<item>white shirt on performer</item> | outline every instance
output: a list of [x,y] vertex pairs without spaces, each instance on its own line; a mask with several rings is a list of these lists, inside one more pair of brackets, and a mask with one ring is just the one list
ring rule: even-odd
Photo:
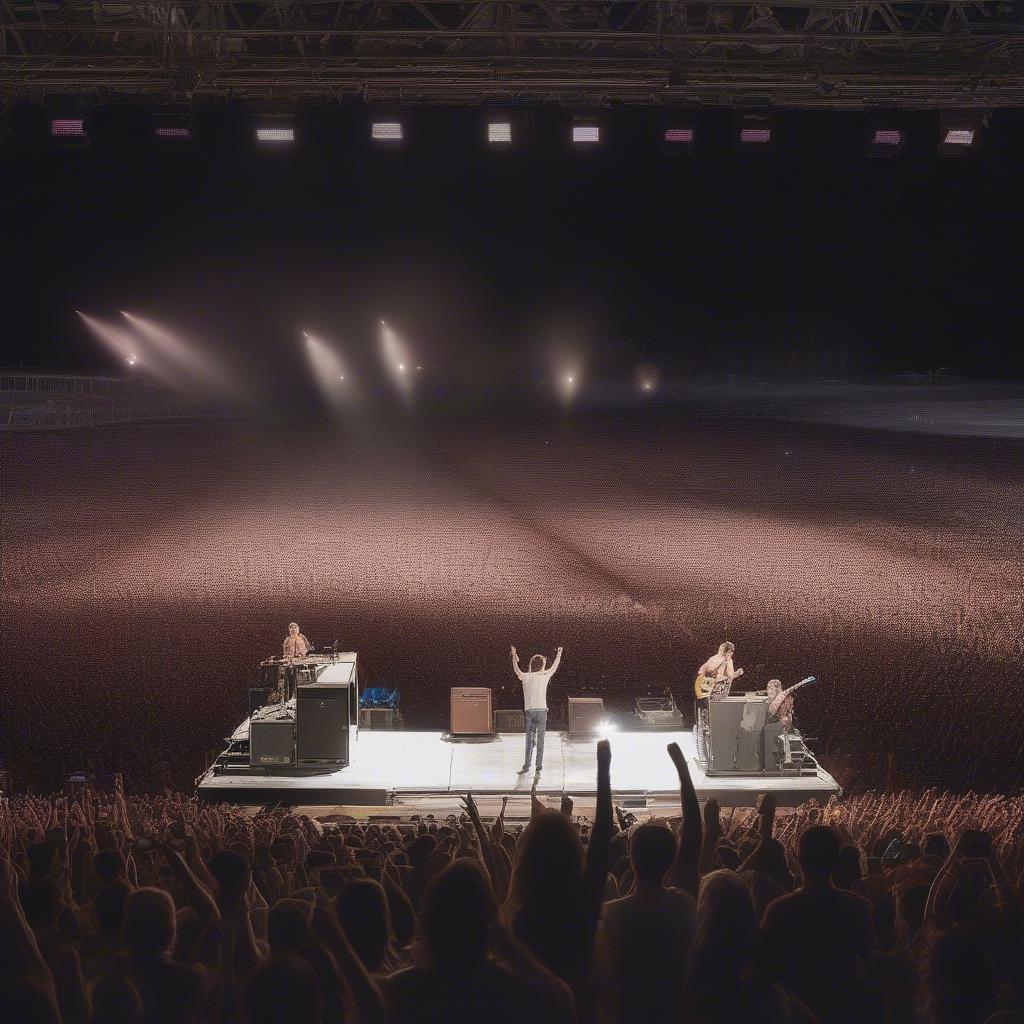
[[559,666],[562,651],[560,648],[550,668],[523,672],[518,665],[518,658],[513,655],[513,667],[516,674],[522,683],[524,698],[524,710],[547,710],[546,694],[549,681]]

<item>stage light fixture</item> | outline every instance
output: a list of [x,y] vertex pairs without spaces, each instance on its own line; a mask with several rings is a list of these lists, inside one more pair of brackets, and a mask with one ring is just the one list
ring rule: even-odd
[[493,120],[488,122],[487,127],[487,139],[489,144],[494,145],[510,145],[512,142],[512,125],[511,121],[505,120]]
[[985,111],[956,110],[944,112],[940,121],[939,150],[940,154],[958,156],[971,154],[978,151],[983,128],[987,122]]
[[947,145],[972,145],[974,141],[974,129],[947,129],[943,142]]
[[50,130],[51,136],[54,140],[65,143],[84,144],[88,142],[84,116],[62,117],[53,117],[50,122]]
[[865,122],[865,152],[867,156],[884,158],[898,156],[901,152],[907,139],[899,112],[882,112],[870,113]]
[[389,144],[397,144],[404,141],[405,133],[403,122],[394,118],[387,120],[374,120],[371,124],[371,137],[374,142]]
[[186,145],[192,141],[192,128],[191,119],[186,115],[164,114],[154,114],[152,120],[154,137],[159,144],[172,146],[177,145]]
[[741,114],[737,123],[735,139],[738,152],[748,155],[763,155],[771,151],[775,140],[773,123],[770,114],[762,112]]
[[673,116],[664,129],[662,139],[664,145],[667,151],[679,154],[689,154],[693,152],[696,135],[695,128],[691,120],[677,116]]
[[259,143],[266,144],[292,144],[295,140],[294,128],[290,126],[263,125],[256,128],[256,138]]
[[667,128],[664,133],[664,142],[672,144],[692,144],[694,140],[694,130],[691,128],[677,127],[675,128]]
[[601,139],[601,130],[598,121],[591,117],[575,117],[571,129],[571,140],[574,145],[583,147],[600,144]]

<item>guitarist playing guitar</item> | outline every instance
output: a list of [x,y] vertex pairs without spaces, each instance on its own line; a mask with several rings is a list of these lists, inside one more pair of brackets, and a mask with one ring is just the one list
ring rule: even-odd
[[733,680],[744,674],[742,669],[735,670],[733,664],[734,644],[728,640],[719,645],[717,654],[713,655],[700,666],[695,683],[695,696],[698,700],[710,697],[716,699],[728,696]]

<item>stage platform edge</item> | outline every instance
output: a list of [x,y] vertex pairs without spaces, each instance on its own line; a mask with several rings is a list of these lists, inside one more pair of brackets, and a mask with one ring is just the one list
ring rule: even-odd
[[[456,742],[437,732],[360,730],[353,746],[353,762],[345,768],[298,774],[265,772],[237,774],[219,773],[213,765],[198,779],[197,790],[201,800],[251,805],[282,804],[366,807],[395,806],[408,816],[429,805],[454,806],[453,798],[468,792],[482,796],[530,796],[534,774],[517,775],[524,753],[523,733],[496,734],[490,741]],[[678,807],[678,780],[665,746],[676,741],[687,759],[697,796],[703,802],[714,797],[723,806],[752,806],[760,793],[773,792],[780,807],[793,807],[814,798],[822,805],[841,788],[822,767],[812,776],[707,776],[699,764],[691,731],[618,731],[609,736],[612,748],[611,773],[614,799],[639,809]],[[546,799],[566,793],[585,802],[596,793],[596,738],[571,739],[566,733],[547,732],[545,739],[545,766],[537,785],[537,794]]]

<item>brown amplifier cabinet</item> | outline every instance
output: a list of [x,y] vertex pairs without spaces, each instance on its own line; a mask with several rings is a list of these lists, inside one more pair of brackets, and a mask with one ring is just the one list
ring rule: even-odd
[[604,717],[604,706],[602,698],[577,697],[568,697],[568,732],[570,736],[594,736],[598,734],[600,724]]
[[450,699],[450,735],[493,735],[492,702],[492,689],[483,687],[452,687]]

